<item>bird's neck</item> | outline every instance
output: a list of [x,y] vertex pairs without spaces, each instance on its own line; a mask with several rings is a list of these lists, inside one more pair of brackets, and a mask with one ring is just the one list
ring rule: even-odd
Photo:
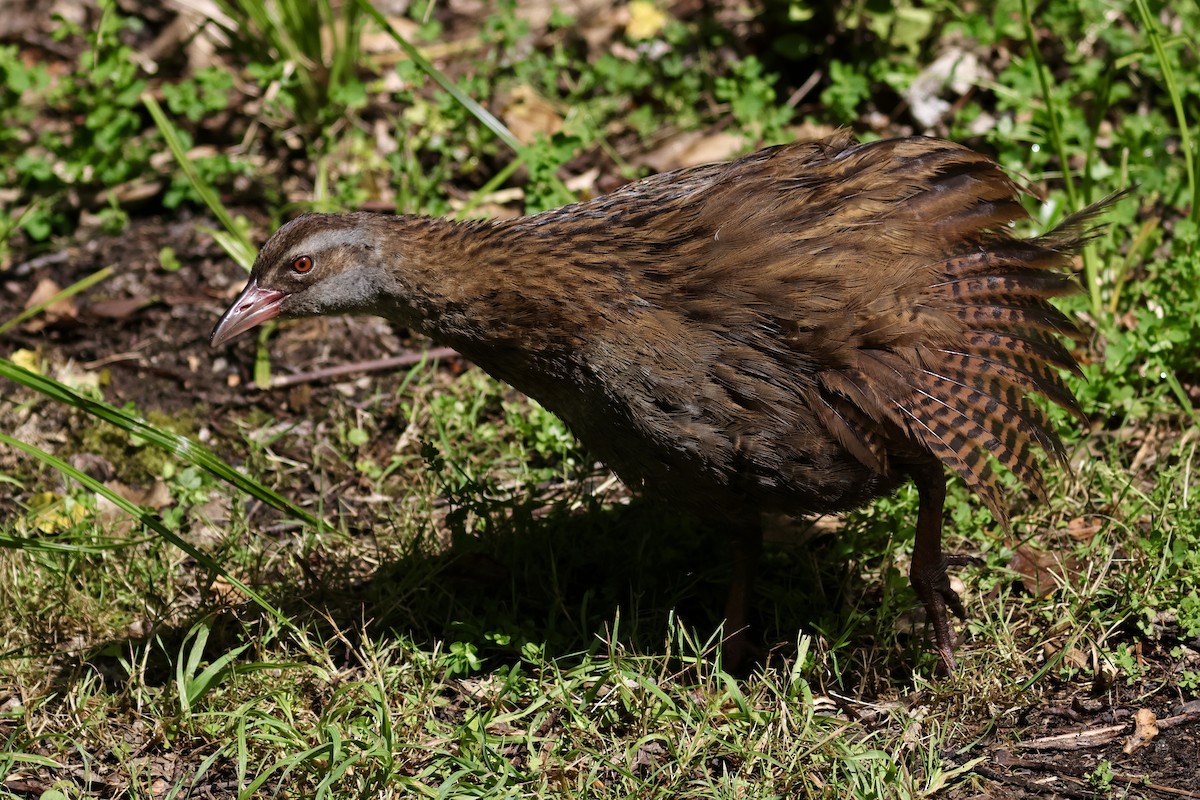
[[378,313],[421,330],[432,338],[459,350],[485,366],[495,352],[539,358],[576,347],[589,326],[596,325],[603,308],[609,313],[618,299],[619,279],[610,260],[581,255],[576,231],[572,230],[571,216],[555,213],[554,220],[539,215],[495,222],[456,222],[434,218],[409,216],[380,219],[387,225],[385,252],[396,253],[392,269],[396,285]]

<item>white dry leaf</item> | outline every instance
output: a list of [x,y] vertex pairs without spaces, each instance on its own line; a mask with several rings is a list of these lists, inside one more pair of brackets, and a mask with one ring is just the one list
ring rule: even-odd
[[1159,731],[1156,715],[1150,709],[1142,708],[1135,713],[1135,730],[1126,741],[1122,751],[1128,755],[1146,746],[1158,735]]

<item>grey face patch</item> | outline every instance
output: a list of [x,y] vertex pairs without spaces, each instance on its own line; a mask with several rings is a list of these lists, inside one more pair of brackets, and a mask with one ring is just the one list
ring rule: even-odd
[[254,274],[261,279],[270,280],[269,276],[283,283],[279,288],[293,291],[298,287],[285,285],[292,276],[290,264],[296,257],[304,255],[312,256],[317,262],[317,268],[311,274],[314,278],[339,260],[351,255],[357,250],[369,249],[375,242],[363,240],[368,228],[354,224],[358,215],[306,214],[285,224],[264,246],[255,265]]
[[291,295],[284,302],[284,313],[289,316],[307,316],[331,314],[372,314],[386,317],[395,304],[387,302],[387,297],[396,295],[398,291],[395,281],[386,270],[373,263],[361,263],[350,269],[341,269],[320,277],[320,291],[312,291],[306,288]]
[[362,248],[363,242],[363,231],[352,229],[324,229],[305,236],[290,247],[284,257],[289,262],[296,257],[303,255],[310,255],[315,256],[333,251],[340,248]]

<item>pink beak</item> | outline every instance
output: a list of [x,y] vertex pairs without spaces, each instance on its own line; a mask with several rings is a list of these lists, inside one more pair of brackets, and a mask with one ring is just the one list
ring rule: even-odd
[[280,306],[285,294],[281,292],[259,288],[253,277],[243,291],[221,318],[210,336],[210,346],[218,347],[240,334],[278,315],[281,310]]

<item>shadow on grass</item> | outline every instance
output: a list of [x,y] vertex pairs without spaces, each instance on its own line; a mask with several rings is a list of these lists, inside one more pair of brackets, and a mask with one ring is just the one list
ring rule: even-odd
[[[268,597],[291,619],[325,642],[341,641],[334,663],[354,667],[362,641],[404,639],[420,650],[448,652],[453,646],[479,660],[473,667],[464,661],[463,673],[535,658],[570,666],[586,655],[606,657],[612,647],[633,654],[659,656],[671,652],[672,620],[687,629],[696,643],[717,642],[731,574],[731,551],[722,531],[663,505],[638,499],[627,505],[546,503],[536,499],[477,503],[472,515],[450,515],[450,543],[415,540],[404,554],[384,561],[363,577],[360,554],[342,558],[333,540],[324,540],[317,554],[305,559],[307,578],[287,590],[268,590]],[[906,680],[924,652],[924,638],[897,636],[895,618],[916,604],[904,578],[890,563],[888,520],[867,518],[832,533],[819,534],[804,522],[768,524],[768,541],[755,583],[751,638],[758,655],[746,670],[773,659],[793,659],[799,634],[813,635],[820,649],[840,660],[836,682],[846,691],[870,695],[892,680]],[[84,661],[112,682],[129,674],[121,662],[135,652],[149,684],[170,683],[191,626],[207,616],[211,625],[208,653],[222,654],[244,643],[259,611],[250,605],[221,609],[205,603],[182,620],[155,628],[149,638],[105,643]]]
[[[606,655],[610,646],[643,656],[669,653],[673,617],[698,643],[717,642],[731,576],[731,550],[724,531],[657,503],[638,499],[627,505],[601,505],[591,500],[572,507],[533,501],[493,503],[479,510],[481,523],[469,533],[458,526],[447,547],[414,547],[405,555],[381,565],[365,581],[338,577],[336,564],[284,610],[368,638],[404,637],[426,651],[460,642],[490,666],[519,660],[530,650],[549,661],[571,661],[584,653]],[[904,576],[892,566],[888,520],[868,519],[836,533],[818,534],[807,522],[769,522],[768,541],[755,584],[751,639],[759,653],[756,664],[775,657],[794,658],[798,634],[807,633],[839,651],[853,684],[861,686],[886,675],[907,677],[924,650],[923,638],[897,640],[895,617],[916,603]]]

